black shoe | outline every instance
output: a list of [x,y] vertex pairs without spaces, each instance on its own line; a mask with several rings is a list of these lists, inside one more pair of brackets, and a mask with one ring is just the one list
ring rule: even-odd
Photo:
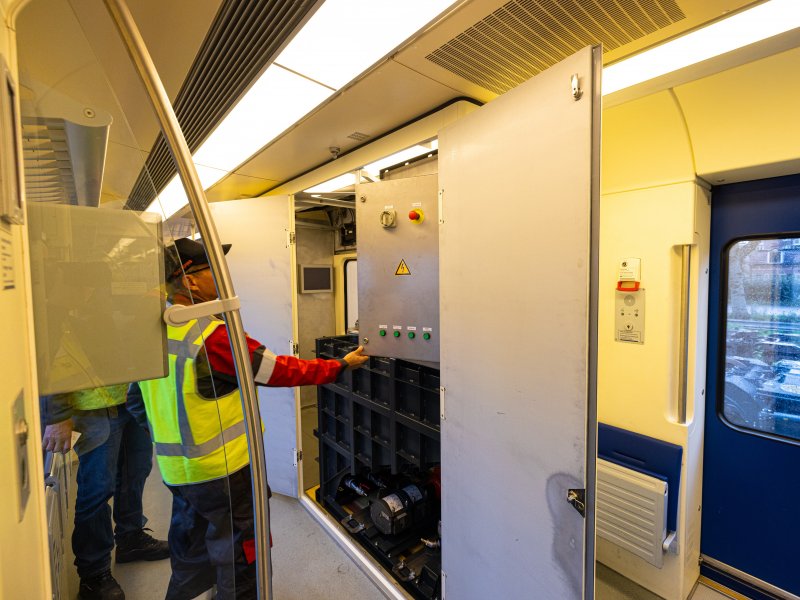
[[115,556],[116,563],[124,563],[136,561],[153,561],[165,559],[169,557],[169,548],[167,542],[155,539],[143,530],[130,534],[121,539],[117,544]]
[[125,595],[122,589],[114,578],[109,569],[96,576],[89,578],[84,578],[80,579],[79,600],[125,600]]

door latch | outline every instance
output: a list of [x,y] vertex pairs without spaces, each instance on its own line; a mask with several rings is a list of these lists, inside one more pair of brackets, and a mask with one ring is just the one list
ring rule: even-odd
[[579,512],[581,516],[585,518],[585,489],[569,489],[567,495],[567,501]]
[[580,87],[580,82],[579,77],[577,73],[576,73],[571,76],[571,89],[573,98],[576,102],[582,97],[583,93],[582,89]]

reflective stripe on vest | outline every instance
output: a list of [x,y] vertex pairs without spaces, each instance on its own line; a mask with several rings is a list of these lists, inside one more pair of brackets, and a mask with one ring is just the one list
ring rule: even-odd
[[168,326],[168,345],[170,364],[169,377],[140,383],[150,424],[158,462],[164,481],[171,486],[198,483],[223,477],[244,467],[249,461],[239,389],[216,399],[208,399],[200,395],[197,388],[197,359],[205,341],[223,322],[217,319],[202,319],[192,321],[181,327]]

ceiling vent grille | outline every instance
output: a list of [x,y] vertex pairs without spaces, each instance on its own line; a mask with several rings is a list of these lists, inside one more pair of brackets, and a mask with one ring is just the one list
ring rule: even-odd
[[425,57],[441,67],[469,81],[498,94],[502,94],[588,45],[602,44],[605,52],[615,49],[684,19],[685,15],[675,0],[512,0]]
[[369,134],[367,134],[360,132],[356,131],[347,136],[347,138],[352,139],[358,142],[361,142],[366,140],[371,137]]
[[[225,0],[222,5],[173,104],[177,118],[191,152],[195,152],[232,106],[290,38],[306,16],[317,5],[317,0]],[[139,211],[145,210],[176,173],[176,168],[162,134],[159,135],[127,200],[126,208]]]

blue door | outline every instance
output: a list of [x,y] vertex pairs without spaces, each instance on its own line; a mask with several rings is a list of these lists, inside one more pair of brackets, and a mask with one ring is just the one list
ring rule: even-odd
[[789,176],[718,187],[713,193],[709,309],[709,349],[704,464],[702,544],[703,573],[753,597],[761,597],[751,586],[785,597],[781,591],[800,596],[800,564],[797,545],[800,535],[800,176]]

